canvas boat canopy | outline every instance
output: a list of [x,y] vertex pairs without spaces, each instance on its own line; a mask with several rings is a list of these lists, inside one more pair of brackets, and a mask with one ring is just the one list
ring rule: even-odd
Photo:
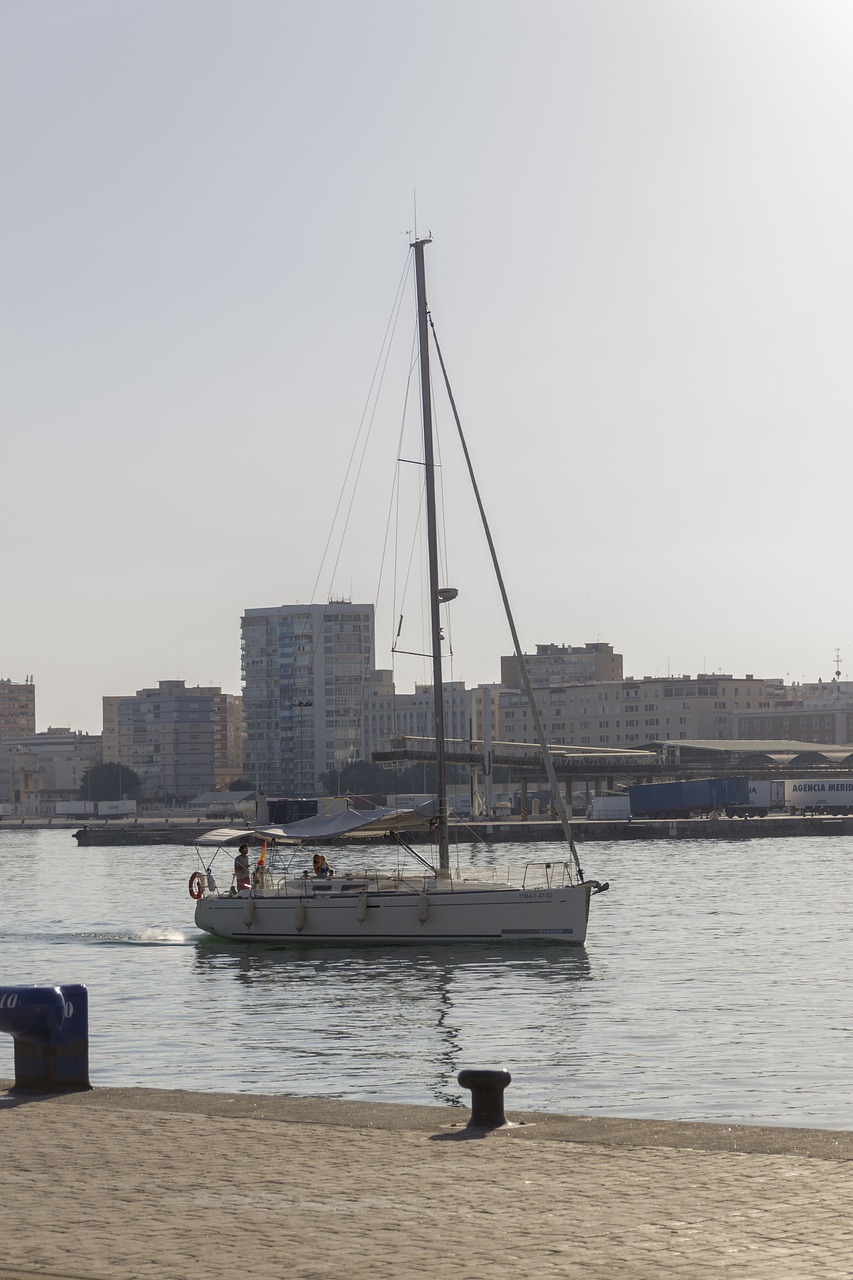
[[332,839],[352,833],[365,836],[386,834],[392,831],[405,831],[427,826],[435,811],[435,800],[430,800],[415,808],[375,808],[368,810],[347,809],[333,814],[320,814],[286,825],[243,827],[219,827],[198,836],[193,843],[203,846],[220,846],[238,844],[253,836],[278,843],[296,845],[307,839],[315,840]]
[[296,840],[334,838],[352,833],[362,835],[381,835],[393,831],[408,830],[425,827],[434,813],[435,801],[430,801],[414,809],[379,808],[363,811],[348,809],[337,813],[316,815],[287,825],[254,829],[260,837],[280,841],[284,839]]
[[246,841],[253,833],[253,829],[230,827],[223,827],[208,831],[194,838],[193,843],[199,845],[221,846]]

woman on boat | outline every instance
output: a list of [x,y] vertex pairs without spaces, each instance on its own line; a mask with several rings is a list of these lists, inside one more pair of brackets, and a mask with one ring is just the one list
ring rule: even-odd
[[330,877],[334,874],[333,870],[327,862],[324,855],[320,854],[315,854],[313,858],[313,871],[315,876],[320,877]]

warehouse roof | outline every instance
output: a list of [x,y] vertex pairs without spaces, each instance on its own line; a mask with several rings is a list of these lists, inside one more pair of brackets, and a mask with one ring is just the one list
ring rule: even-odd
[[681,758],[688,760],[705,758],[736,757],[739,762],[771,763],[784,765],[799,764],[805,765],[824,764],[847,766],[853,764],[853,744],[823,744],[790,740],[668,740],[646,744],[647,748],[663,750],[677,748]]

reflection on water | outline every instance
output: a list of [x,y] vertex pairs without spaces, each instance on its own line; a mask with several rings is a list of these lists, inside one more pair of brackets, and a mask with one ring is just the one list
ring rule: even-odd
[[[334,947],[291,948],[217,943],[194,928],[187,881],[195,860],[191,847],[78,849],[68,833],[11,831],[0,828],[0,983],[86,983],[90,990],[91,1074],[94,1083],[339,1096],[392,1101],[469,1103],[455,1079],[462,1066],[507,1066],[513,1076],[507,1107],[593,1114],[849,1127],[853,1121],[853,1083],[849,1069],[853,1005],[847,978],[853,890],[848,839],[713,841],[598,844],[583,847],[587,872],[612,883],[611,893],[593,899],[587,950],[531,944],[349,949]],[[478,846],[461,855],[464,862],[484,868],[564,859],[565,846]],[[335,850],[335,865],[393,866],[398,855],[392,846]],[[12,1075],[12,1040],[0,1035],[0,1075]]]
[[537,948],[526,943],[504,949],[482,944],[417,948],[244,947],[205,940],[197,944],[193,968],[203,981],[216,987],[219,1011],[223,1011],[223,981],[234,980],[233,995],[255,1054],[262,1049],[295,1060],[287,1091],[303,1081],[303,1067],[310,1072],[307,1081],[321,1077],[325,1094],[352,1093],[354,1085],[370,1096],[408,1098],[415,1079],[435,1102],[457,1104],[463,1099],[455,1079],[473,1039],[487,1063],[514,1055],[520,1042],[544,1034],[557,1035],[553,1017],[559,1008],[564,1035],[570,1033],[573,985],[590,976],[590,962],[583,949]]

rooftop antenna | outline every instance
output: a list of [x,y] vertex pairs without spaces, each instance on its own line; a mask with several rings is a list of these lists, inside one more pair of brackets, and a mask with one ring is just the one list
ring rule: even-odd
[[835,656],[835,661],[836,667],[835,676],[836,680],[840,680],[841,676],[840,663],[840,650],[836,647]]

